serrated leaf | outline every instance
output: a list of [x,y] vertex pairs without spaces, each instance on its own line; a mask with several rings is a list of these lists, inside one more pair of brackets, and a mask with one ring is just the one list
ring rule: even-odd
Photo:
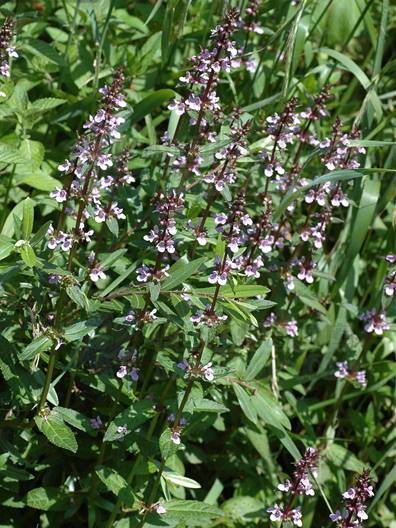
[[170,457],[176,453],[179,448],[179,446],[172,441],[171,436],[172,434],[170,428],[165,428],[159,439],[159,445],[162,459],[166,461]]
[[96,474],[109,491],[113,493],[117,497],[118,497],[124,502],[126,506],[132,507],[135,502],[135,497],[131,487],[125,479],[116,471],[114,469],[102,466],[98,466],[95,470]]
[[68,408],[57,406],[52,409],[53,414],[59,414],[62,419],[70,425],[80,430],[88,433],[92,433],[92,427],[88,418],[78,411]]
[[147,421],[153,414],[153,403],[148,400],[143,400],[134,403],[115,417],[110,423],[105,433],[103,440],[105,442],[111,442],[120,438],[120,434],[116,431],[119,426],[127,428],[128,432],[133,433],[138,427],[140,425]]
[[256,351],[248,365],[246,372],[246,380],[249,381],[254,379],[260,372],[264,367],[270,357],[273,344],[271,338],[266,338]]
[[165,505],[167,512],[164,516],[164,520],[176,520],[181,523],[185,523],[188,527],[197,526],[202,526],[206,524],[211,520],[217,518],[221,518],[225,515],[219,508],[203,502],[186,500],[173,500],[165,503]]
[[33,417],[39,430],[46,436],[49,441],[58,447],[68,450],[74,453],[78,450],[78,445],[73,432],[63,421],[59,416],[51,413],[45,418],[38,416]]
[[66,101],[65,99],[55,98],[50,97],[46,98],[41,98],[36,100],[32,103],[28,109],[28,113],[32,114],[33,113],[42,113],[53,109],[65,103]]
[[66,509],[68,504],[67,498],[63,492],[59,488],[51,487],[40,487],[31,490],[27,493],[26,500],[27,505],[31,508],[46,511],[62,511]]
[[213,412],[218,413],[229,412],[229,409],[222,404],[207,398],[201,398],[197,399],[193,399],[192,403],[194,412]]
[[82,321],[70,326],[66,327],[64,331],[64,336],[66,341],[70,342],[78,340],[85,336],[98,327],[99,323],[98,319],[90,319],[86,321]]
[[66,292],[70,299],[76,304],[82,308],[87,311],[89,310],[89,301],[85,293],[81,291],[81,290],[77,285],[73,285],[66,288]]

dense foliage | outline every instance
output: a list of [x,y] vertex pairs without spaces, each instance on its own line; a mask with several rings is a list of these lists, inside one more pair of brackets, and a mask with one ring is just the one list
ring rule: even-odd
[[0,7],[0,372],[0,526],[175,527],[253,526],[354,527],[396,527],[395,329],[396,251],[394,199],[396,195],[395,86],[396,7],[388,0],[169,0],[165,1],[102,0],[3,1]]

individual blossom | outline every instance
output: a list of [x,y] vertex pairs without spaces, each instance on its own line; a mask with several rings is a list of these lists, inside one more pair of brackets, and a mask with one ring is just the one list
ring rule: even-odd
[[176,418],[174,414],[172,414],[168,416],[168,422],[170,423],[171,429],[171,440],[174,444],[179,445],[181,442],[181,434],[182,430],[185,426],[187,423],[186,419],[182,417],[178,420],[178,423],[176,423]]
[[158,515],[162,515],[166,513],[167,511],[164,505],[163,504],[162,499],[161,499],[155,503],[151,504],[147,504],[141,503],[141,509],[139,512],[140,514],[144,514],[144,515],[149,512],[154,512],[158,514]]
[[212,366],[212,362],[208,362],[208,363],[204,365],[199,362],[192,365],[190,365],[186,359],[181,362],[177,363],[177,368],[181,369],[187,374],[194,377],[199,377],[208,381],[214,381],[214,372]]
[[122,440],[129,432],[129,431],[127,428],[126,424],[122,425],[124,426],[117,426],[116,430],[118,434],[118,440]]
[[89,276],[91,280],[91,281],[96,282],[101,279],[101,280],[106,279],[106,275],[103,270],[101,265],[97,262],[96,256],[94,252],[91,252],[88,258],[88,262],[90,267]]
[[284,329],[289,337],[297,337],[299,334],[297,321],[295,319],[287,320],[278,320],[278,318],[274,312],[271,312],[264,321],[262,325],[266,328],[277,327]]
[[336,363],[337,369],[334,373],[334,376],[339,379],[345,379],[354,380],[358,383],[364,388],[367,386],[366,371],[362,370],[356,371],[350,368],[347,361],[346,361]]
[[385,278],[384,291],[387,296],[392,296],[395,294],[396,288],[396,270],[391,273]]
[[125,321],[129,323],[134,323],[136,320],[136,315],[134,311],[130,311],[125,317]]
[[211,305],[207,305],[204,310],[200,310],[195,313],[190,317],[190,321],[195,325],[205,326],[212,327],[216,326],[227,320],[228,316],[224,314],[216,313]]
[[98,416],[95,418],[90,419],[90,424],[93,429],[101,429],[103,425],[103,423],[100,417],[101,416]]
[[351,487],[346,491],[342,495],[344,502],[344,507],[329,516],[332,521],[336,523],[338,528],[362,528],[364,521],[368,519],[368,515],[366,511],[367,506],[366,504],[368,500],[374,496],[373,485],[372,487],[369,470],[365,470],[356,480],[355,486]]
[[364,330],[369,333],[374,333],[377,335],[382,335],[384,331],[389,330],[390,327],[386,319],[386,315],[384,311],[376,311],[375,309],[371,309],[359,316],[360,319],[365,322]]
[[170,266],[166,265],[159,269],[158,266],[150,267],[144,264],[136,270],[137,276],[137,281],[142,283],[151,282],[159,282],[165,278],[169,276],[168,270]]

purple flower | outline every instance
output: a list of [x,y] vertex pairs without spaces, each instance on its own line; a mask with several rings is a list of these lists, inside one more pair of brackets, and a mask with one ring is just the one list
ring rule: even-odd
[[125,365],[121,365],[119,369],[116,374],[117,377],[122,379],[123,378],[127,375],[128,371],[126,366]]
[[283,512],[280,507],[276,504],[273,504],[275,505],[267,509],[267,512],[271,514],[270,516],[270,520],[274,522],[282,521],[283,519]]
[[153,512],[154,510],[157,514],[162,515],[166,513],[167,511],[165,507],[159,502],[158,502],[152,506]]
[[51,192],[50,195],[50,197],[55,199],[58,203],[62,203],[66,201],[67,199],[67,193],[64,189],[58,188],[56,188],[56,190]]
[[205,379],[208,381],[213,381],[214,377],[214,372],[212,368],[212,362],[210,362],[205,365],[201,367],[201,370]]
[[139,378],[139,375],[140,369],[133,367],[130,373],[130,374],[132,381],[137,382]]
[[90,424],[93,429],[100,429],[103,425],[102,421],[101,420],[100,416],[98,416],[95,418],[90,419]]
[[127,322],[131,322],[135,321],[136,317],[135,312],[133,311],[131,311],[126,315],[125,320]]

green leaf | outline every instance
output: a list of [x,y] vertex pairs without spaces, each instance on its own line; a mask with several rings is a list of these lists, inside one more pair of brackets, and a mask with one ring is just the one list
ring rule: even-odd
[[26,163],[27,160],[22,156],[19,150],[15,147],[11,145],[5,144],[0,143],[0,163],[15,164]]
[[[234,287],[228,285],[221,287],[219,297],[222,298],[228,298],[232,299],[237,298],[243,298],[254,297],[260,295],[265,295],[269,290],[268,288],[260,285],[237,285]],[[215,287],[210,287],[206,288],[193,289],[193,293],[199,296],[202,295],[206,295],[213,296],[216,289]]]
[[179,259],[169,270],[169,276],[163,281],[162,286],[162,290],[169,290],[174,288],[183,282],[184,282],[191,276],[196,273],[202,264],[207,260],[205,256],[189,262],[184,258]]
[[381,483],[380,487],[376,490],[374,498],[372,502],[369,507],[369,511],[372,510],[375,505],[379,500],[393,484],[396,480],[396,465],[394,465],[391,471],[386,475],[384,479]]
[[17,180],[18,185],[27,185],[35,189],[50,192],[54,190],[58,187],[63,187],[60,181],[48,175],[41,171],[37,170],[32,173],[22,177]]
[[23,206],[22,229],[22,235],[25,240],[28,240],[31,234],[33,229],[34,217],[34,202],[30,198],[26,198],[23,202]]
[[65,340],[69,342],[75,341],[80,339],[91,332],[98,327],[99,323],[98,319],[92,319],[80,322],[65,328],[64,333]]
[[66,292],[70,299],[83,309],[87,311],[89,311],[90,306],[89,305],[89,301],[85,293],[81,291],[81,290],[77,285],[73,285],[66,288]]
[[31,508],[46,511],[62,511],[67,509],[67,498],[63,492],[59,488],[53,487],[41,487],[30,490],[27,494],[26,499],[27,505]]
[[352,263],[359,252],[363,244],[374,218],[376,207],[380,194],[381,184],[379,180],[366,177],[363,183],[362,193],[358,208],[354,213],[350,232],[348,234],[348,238],[345,250],[343,256],[343,265],[337,276],[337,280],[334,285],[334,289],[338,290],[348,274]]
[[6,258],[13,252],[14,248],[14,242],[8,237],[4,235],[0,235],[0,260],[2,260]]
[[63,421],[58,415],[51,413],[45,418],[39,416],[35,416],[34,419],[39,430],[46,436],[49,441],[58,447],[68,450],[74,453],[78,450],[78,445],[73,432]]
[[32,103],[28,109],[28,113],[32,114],[33,113],[43,113],[47,111],[51,110],[65,103],[66,101],[65,99],[55,98],[49,97],[47,98],[41,98],[36,100]]
[[62,56],[58,54],[54,47],[47,43],[41,40],[31,39],[27,42],[29,43],[24,43],[22,47],[23,51],[31,53],[39,57],[46,62],[50,62],[59,66],[65,67],[64,60]]
[[258,382],[254,382],[254,387],[256,388],[256,392],[252,397],[253,404],[259,416],[267,423],[281,429],[285,428],[290,430],[291,426],[290,421],[275,398],[272,393]]
[[35,357],[36,355],[48,350],[51,348],[53,342],[49,337],[45,335],[40,335],[42,336],[37,337],[28,345],[24,349],[18,356],[20,361],[27,361]]
[[114,469],[102,466],[98,466],[95,470],[96,474],[109,491],[113,493],[115,496],[120,498],[126,506],[132,507],[135,503],[136,499],[131,487],[125,479],[118,473]]
[[229,409],[222,404],[207,398],[200,398],[192,400],[193,408],[193,412],[211,412],[218,413],[229,412]]
[[172,433],[170,429],[166,427],[160,437],[159,441],[159,445],[161,453],[162,459],[166,461],[170,457],[176,453],[180,446],[176,444],[171,440]]
[[254,518],[258,518],[262,519],[265,514],[265,510],[262,503],[256,498],[248,496],[239,496],[226,500],[222,505],[223,511],[235,521],[241,521],[252,522]]
[[358,459],[357,459],[355,455],[342,446],[334,443],[327,447],[325,454],[327,459],[333,463],[337,467],[341,467],[347,470],[354,472],[359,473],[363,472],[366,467],[366,465]]
[[201,488],[200,484],[194,480],[178,474],[174,472],[167,471],[163,471],[162,475],[164,479],[176,485],[181,486],[186,488],[197,489]]
[[117,219],[113,217],[110,217],[106,219],[106,224],[109,230],[114,236],[116,238],[118,238],[119,234],[119,225]]
[[143,400],[134,403],[115,417],[113,421],[110,422],[103,439],[104,442],[111,442],[118,439],[120,435],[117,431],[117,427],[121,426],[121,427],[125,426],[130,433],[134,433],[140,424],[141,425],[154,415],[153,402],[147,400]]
[[21,256],[26,265],[30,267],[34,267],[37,262],[37,258],[35,253],[33,249],[29,243],[26,243],[26,244],[22,246],[20,250]]
[[68,408],[57,406],[52,409],[52,413],[57,413],[62,419],[70,425],[80,430],[88,433],[92,433],[92,427],[88,418],[78,411]]
[[150,282],[148,285],[150,295],[150,299],[152,303],[155,303],[157,300],[159,296],[161,289],[161,285],[158,283]]
[[169,100],[173,98],[177,95],[176,92],[170,89],[161,89],[151,94],[146,97],[141,101],[135,105],[131,118],[131,124],[134,124]]
[[167,513],[163,515],[164,521],[171,520],[177,521],[180,523],[185,523],[189,528],[195,526],[208,526],[210,521],[215,518],[220,518],[224,516],[224,514],[219,508],[203,502],[188,500],[173,500],[165,503]]
[[260,372],[264,367],[270,357],[272,348],[272,338],[266,338],[256,351],[248,365],[246,372],[246,380],[249,381],[254,379]]
[[338,51],[327,48],[319,48],[318,52],[319,51],[325,53],[336,60],[346,68],[358,81],[366,90],[370,96],[370,100],[372,103],[377,115],[377,119],[381,120],[383,115],[382,104],[375,90],[372,82],[358,65],[347,55]]
[[233,383],[233,388],[238,400],[240,406],[243,412],[248,419],[254,423],[257,423],[257,412],[254,406],[252,399],[253,397],[248,394],[238,383]]

